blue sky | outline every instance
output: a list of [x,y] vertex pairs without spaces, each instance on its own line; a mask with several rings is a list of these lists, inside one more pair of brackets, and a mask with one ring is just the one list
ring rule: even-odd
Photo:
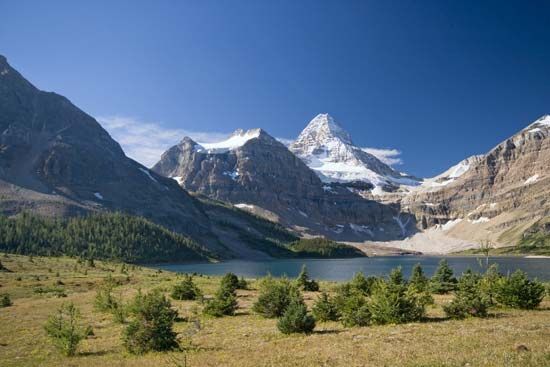
[[293,138],[317,113],[328,112],[351,133],[356,145],[400,150],[403,163],[397,168],[421,176],[434,175],[467,156],[482,153],[550,110],[550,2],[542,0],[520,1],[243,1],[46,1],[0,0],[0,54],[39,88],[63,94],[88,113],[100,119],[131,155],[148,164],[163,148],[179,140],[186,133],[204,140],[215,139],[237,128],[262,127],[276,137]]

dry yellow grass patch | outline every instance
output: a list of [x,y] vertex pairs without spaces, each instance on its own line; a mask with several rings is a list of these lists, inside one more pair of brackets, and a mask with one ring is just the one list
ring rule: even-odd
[[[237,316],[218,319],[202,319],[203,328],[191,338],[193,347],[186,352],[152,353],[141,356],[129,355],[122,346],[121,336],[124,326],[114,322],[111,315],[94,311],[93,304],[96,289],[109,273],[123,284],[114,291],[128,301],[139,289],[146,291],[156,288],[168,292],[177,279],[176,274],[144,268],[128,266],[128,274],[121,274],[121,264],[97,262],[94,269],[69,258],[34,258],[32,263],[28,257],[11,255],[0,260],[12,273],[0,273],[0,293],[9,293],[14,303],[11,307],[0,309],[0,366],[178,366],[186,359],[188,366],[470,366],[550,366],[550,299],[546,299],[537,311],[494,309],[490,318],[453,321],[444,319],[441,305],[450,300],[450,296],[436,297],[436,305],[429,309],[429,322],[344,329],[339,323],[318,324],[313,335],[284,336],[276,329],[276,320],[264,319],[252,313],[250,309],[257,296],[256,290],[239,291],[239,310]],[[65,358],[52,346],[43,329],[44,322],[62,302],[73,301],[81,311],[84,324],[91,324],[96,335],[82,342],[75,357]],[[205,294],[213,294],[219,282],[217,277],[195,277],[196,281]],[[183,301],[171,301],[183,319],[190,315],[197,302]],[[50,292],[39,294],[33,290],[39,286],[46,290],[52,287],[62,288],[68,297],[59,298]],[[176,331],[184,333],[190,325],[183,320],[176,323]],[[317,293],[307,293],[305,297],[308,306],[317,298]],[[334,288],[334,283],[321,282],[321,288],[326,289]],[[529,351],[518,351],[518,345],[525,345]],[[64,285],[57,285],[59,279]]]

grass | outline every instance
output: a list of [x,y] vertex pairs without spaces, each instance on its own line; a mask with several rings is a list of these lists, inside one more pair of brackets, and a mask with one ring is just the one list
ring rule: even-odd
[[[344,328],[338,323],[318,324],[313,335],[285,336],[276,329],[276,320],[264,319],[251,313],[251,307],[257,296],[253,280],[251,290],[238,291],[240,307],[236,316],[218,319],[206,318],[202,320],[203,328],[192,337],[192,346],[184,357],[184,352],[152,353],[141,356],[129,355],[122,346],[121,336],[124,325],[116,324],[111,315],[94,311],[93,302],[96,290],[109,274],[121,285],[115,288],[115,294],[129,300],[138,290],[160,289],[168,294],[171,287],[178,279],[177,274],[128,265],[128,274],[121,273],[121,264],[96,261],[94,268],[68,258],[30,257],[11,255],[0,259],[9,272],[0,272],[0,293],[10,293],[14,306],[0,309],[0,366],[182,366],[185,357],[188,366],[494,366],[550,366],[550,301],[547,296],[538,310],[530,311],[494,309],[488,319],[446,320],[441,306],[453,296],[436,296],[436,305],[429,309],[428,319],[422,323],[354,328]],[[65,301],[72,301],[81,311],[84,323],[92,325],[95,335],[82,342],[75,357],[63,357],[52,345],[42,328],[47,318]],[[185,320],[198,303],[194,301],[171,301],[182,317],[175,325],[176,332],[185,333],[189,325]],[[219,277],[196,276],[195,281],[207,296],[214,293],[219,283]],[[310,307],[318,293],[305,293],[306,302]],[[336,283],[321,282],[321,289],[331,291]],[[525,345],[529,351],[518,351],[518,345]],[[56,292],[35,292],[38,287]],[[66,296],[58,296],[60,287]]]

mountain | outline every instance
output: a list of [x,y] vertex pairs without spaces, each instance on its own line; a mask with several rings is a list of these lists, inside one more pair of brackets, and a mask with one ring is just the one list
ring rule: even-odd
[[355,182],[323,182],[314,171],[284,145],[259,128],[247,131],[237,130],[227,140],[212,144],[200,144],[187,137],[164,153],[159,162],[151,169],[156,173],[175,179],[182,187],[191,192],[231,203],[235,206],[273,220],[301,235],[323,235],[336,240],[361,241],[365,239],[377,239],[400,238],[414,228],[413,221],[401,216],[398,207],[381,204],[362,196],[361,192],[372,188],[367,183]]
[[96,120],[76,107],[66,98],[57,94],[39,90],[7,63],[6,57],[0,56],[0,213],[9,216],[24,212],[53,217],[70,217],[83,214],[107,211],[111,212],[118,211],[144,217],[171,230],[190,237],[221,257],[266,258],[266,252],[256,248],[259,240],[267,246],[295,240],[295,236],[268,222],[216,202],[200,200],[190,195],[173,180],[162,176],[126,157],[118,143],[112,139]]
[[490,240],[501,245],[513,245],[520,239],[525,230],[550,214],[550,116],[546,115],[540,118],[509,138],[502,142],[485,154],[468,158],[435,178],[425,180],[422,185],[414,188],[402,198],[401,203],[403,210],[414,214],[419,224],[424,228],[451,221],[455,224],[448,231],[452,236],[475,241]]
[[306,163],[311,169],[315,171],[324,182],[352,182],[356,181],[367,182],[373,185],[375,193],[382,191],[395,191],[399,185],[409,185],[414,186],[419,184],[419,180],[411,176],[398,172],[361,148],[353,144],[350,134],[346,131],[328,114],[320,114],[311,120],[295,141],[290,144],[289,149]]

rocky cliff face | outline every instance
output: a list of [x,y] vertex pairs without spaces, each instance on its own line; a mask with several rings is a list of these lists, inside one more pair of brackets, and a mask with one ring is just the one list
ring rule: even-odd
[[[202,202],[192,197],[173,180],[162,176],[126,157],[120,147],[94,119],[79,109],[63,96],[38,90],[7,63],[6,57],[0,56],[0,212],[9,215],[27,211],[49,216],[67,216],[102,210],[121,211],[145,217],[170,229],[190,236],[210,249],[226,257],[237,256],[255,257],[263,255],[247,246],[247,240],[242,240],[241,232],[247,232],[249,239],[288,236],[284,231],[267,229],[257,224],[257,219],[228,209],[219,204]],[[220,222],[233,224],[231,228],[219,225]]]
[[238,207],[279,222],[301,234],[321,235],[340,240],[351,240],[399,238],[415,227],[413,221],[404,216],[402,221],[397,207],[385,205],[366,199],[360,195],[360,189],[368,188],[365,184],[325,183],[299,158],[291,152],[282,144],[261,129],[246,131],[238,130],[225,141],[214,144],[200,144],[190,139],[186,138],[163,154],[160,161],[152,168],[156,173],[174,178],[187,190],[231,203]]
[[499,244],[514,244],[521,236],[524,230],[538,220],[550,214],[550,116],[544,116],[513,136],[499,144],[484,155],[472,157],[434,179],[429,180],[402,198],[402,205],[405,210],[415,214],[419,223],[425,227],[455,219],[458,224],[449,232],[456,237],[478,240],[489,239]]

